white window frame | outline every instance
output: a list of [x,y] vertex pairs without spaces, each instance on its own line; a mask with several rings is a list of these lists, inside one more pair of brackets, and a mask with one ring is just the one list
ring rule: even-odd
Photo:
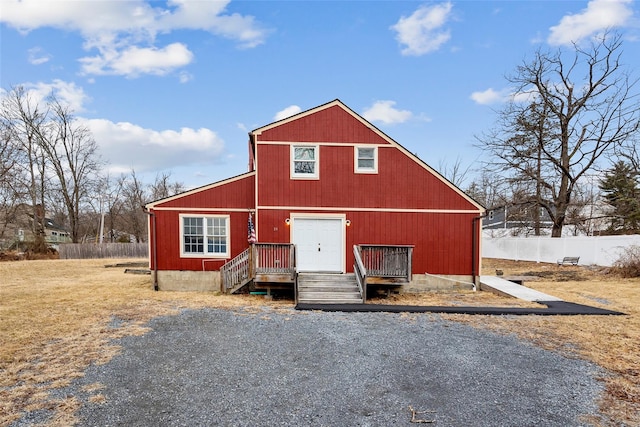
[[[369,145],[360,145],[354,147],[354,173],[373,174],[378,174],[378,147]],[[360,153],[360,149],[373,149],[373,160],[374,164],[373,168],[364,168],[359,166]]]
[[[180,257],[185,258],[219,258],[226,259],[230,258],[231,237],[230,234],[230,215],[208,214],[179,214],[179,235]],[[198,218],[203,220],[203,252],[185,252],[184,237],[184,218]],[[207,234],[207,219],[225,219],[225,224],[226,252],[209,252],[207,238],[216,236]]]
[[[320,159],[320,150],[319,145],[315,144],[292,144],[290,151],[290,179],[319,179]],[[310,148],[314,149],[314,173],[296,173],[295,170],[295,148]]]

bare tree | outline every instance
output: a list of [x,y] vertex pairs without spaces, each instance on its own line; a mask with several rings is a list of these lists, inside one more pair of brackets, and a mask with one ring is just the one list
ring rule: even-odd
[[448,164],[443,160],[439,161],[438,168],[439,172],[448,180],[457,187],[461,187],[467,179],[471,168],[470,165],[465,167],[463,166],[461,157],[457,157],[453,164]]
[[16,180],[13,184],[16,191],[16,202],[24,197],[29,201],[31,209],[31,231],[34,240],[31,249],[37,252],[46,252],[44,215],[45,207],[45,194],[49,184],[45,169],[45,158],[42,148],[38,130],[46,126],[48,111],[40,106],[38,102],[32,99],[22,86],[18,86],[10,89],[2,99],[0,110],[0,119],[2,123],[3,139],[16,150],[17,161],[13,163],[12,178]]
[[490,162],[494,169],[535,184],[536,189],[531,195],[532,201],[545,209],[553,222],[552,237],[560,237],[577,184],[582,177],[596,166],[599,159],[612,153],[635,135],[640,127],[640,105],[637,94],[633,94],[637,81],[632,79],[621,63],[622,47],[621,36],[611,33],[607,33],[586,48],[574,43],[572,52],[536,52],[532,61],[522,63],[508,80],[515,88],[514,98],[501,113],[496,130],[478,138],[479,146],[494,156]]
[[17,147],[12,141],[8,130],[2,122],[0,130],[0,232],[0,247],[3,247],[2,242],[6,241],[8,236],[6,236],[8,224],[15,222],[17,211],[20,201],[20,186],[15,184],[20,180],[19,175],[20,171],[17,165],[19,152]]
[[175,181],[170,181],[171,173],[163,173],[156,176],[154,183],[150,184],[150,200],[156,200],[168,197],[179,193],[185,191],[185,187],[183,183]]
[[77,122],[69,106],[62,104],[53,94],[48,101],[51,108],[51,117],[47,126],[39,127],[38,132],[42,148],[47,157],[47,165],[57,179],[56,184],[67,211],[72,241],[75,243],[79,241],[80,217],[82,205],[87,202],[96,186],[100,169],[100,163],[97,151],[97,144],[87,127]]
[[128,176],[122,176],[119,180],[119,184],[121,190],[123,205],[123,222],[128,232],[134,235],[136,242],[142,242],[146,233],[146,219],[142,207],[147,201],[147,197],[144,184],[137,176],[134,169]]
[[507,193],[505,180],[500,176],[495,174],[488,170],[483,169],[470,184],[465,191],[473,198],[487,208],[492,208],[505,205],[508,202],[506,196]]

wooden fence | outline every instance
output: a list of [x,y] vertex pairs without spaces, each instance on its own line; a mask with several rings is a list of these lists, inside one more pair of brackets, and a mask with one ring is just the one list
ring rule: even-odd
[[100,244],[88,243],[82,244],[60,244],[58,248],[60,259],[80,259],[103,258],[148,258],[148,243],[106,243]]

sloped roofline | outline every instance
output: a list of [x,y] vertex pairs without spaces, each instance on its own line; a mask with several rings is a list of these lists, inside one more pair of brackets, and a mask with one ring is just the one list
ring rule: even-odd
[[166,203],[177,199],[195,194],[213,188],[233,182],[255,175],[255,171],[250,171],[236,176],[202,186],[171,196],[153,201],[148,203],[144,205],[145,209],[151,209],[160,204]]
[[475,206],[483,213],[487,209],[479,203],[445,177],[399,143],[372,124],[350,108],[339,99],[334,100],[321,105],[266,125],[249,132],[250,140],[254,143],[262,132],[269,130],[315,113],[322,110],[330,108],[334,106],[338,106],[347,112],[391,145],[396,147],[406,155],[442,181],[446,185],[456,192],[469,202]]

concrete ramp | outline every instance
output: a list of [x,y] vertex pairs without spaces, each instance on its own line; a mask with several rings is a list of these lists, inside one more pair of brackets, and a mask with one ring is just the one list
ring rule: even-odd
[[540,292],[501,278],[496,276],[480,276],[480,289],[533,302],[552,301],[563,301],[562,299]]

